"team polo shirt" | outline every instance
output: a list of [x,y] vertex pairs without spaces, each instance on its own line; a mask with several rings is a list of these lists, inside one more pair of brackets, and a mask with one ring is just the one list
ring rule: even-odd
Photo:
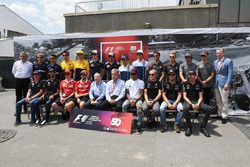
[[144,88],[144,82],[142,80],[138,79],[134,80],[130,79],[131,80],[126,81],[125,87],[128,91],[130,96],[130,98],[135,99],[137,99],[140,95],[140,90],[143,90]]
[[46,88],[49,96],[50,95],[55,94],[59,88],[60,83],[58,79],[50,80],[49,78],[46,82]]
[[[200,62],[197,64],[198,70],[198,75],[201,80],[204,81],[212,74],[210,73],[215,73],[215,70],[213,64],[209,63],[211,62],[203,63],[205,62]],[[204,86],[203,84],[203,87],[213,87],[214,83],[213,80],[211,80]]]
[[89,80],[85,82],[84,82],[81,80],[80,80],[76,82],[75,91],[76,92],[81,95],[82,94],[89,93],[91,85],[91,81]]
[[176,82],[176,84],[172,84],[168,82],[165,84],[164,83],[163,90],[166,94],[166,96],[168,100],[172,100],[175,101],[177,99],[178,95],[178,93],[182,91],[182,87],[181,84],[177,84]]
[[68,70],[69,70],[73,71],[74,69],[74,62],[71,60],[67,61],[67,63],[64,59],[61,63],[61,67],[63,71]]
[[39,64],[36,62],[34,62],[33,65],[33,71],[38,71],[40,73],[41,77],[42,80],[46,80],[47,78],[47,64],[45,63]]
[[73,93],[75,89],[75,81],[73,79],[69,81],[68,82],[65,78],[65,80],[62,80],[60,83],[60,92],[62,92],[63,97],[67,97]]
[[96,73],[100,73],[101,75],[101,71],[104,67],[103,63],[99,62],[101,61],[96,61],[92,60],[90,63],[91,75],[92,78],[90,79],[94,80],[94,74]]
[[180,72],[182,72],[185,79],[187,79],[188,73],[189,71],[193,71],[197,72],[197,65],[196,64],[192,62],[191,64],[188,64],[185,62],[180,65],[180,70],[179,68]]
[[111,64],[110,62],[106,62],[104,65],[105,70],[104,79],[109,80],[111,80],[112,76],[111,78],[111,70],[114,69],[118,69],[120,65],[118,64],[120,63],[115,62]]
[[161,89],[161,83],[158,81],[153,81],[155,82],[150,81],[146,81],[145,85],[145,89],[147,89],[147,94],[149,99],[155,99],[157,97],[159,89]]
[[199,98],[199,93],[202,92],[202,86],[200,82],[196,81],[196,83],[192,85],[192,84],[188,82],[186,83],[184,83],[183,90],[183,92],[186,92],[187,94],[188,99],[193,102],[197,102]]
[[85,69],[89,72],[90,71],[89,62],[85,60],[81,60],[81,61],[78,60],[74,62],[74,64],[75,78],[73,78],[77,81],[81,79],[81,72],[84,68]]
[[155,69],[157,73],[157,78],[159,79],[161,76],[163,71],[165,71],[164,68],[164,64],[160,61],[157,63],[155,62],[149,65],[149,70]]
[[62,70],[61,66],[56,63],[57,64],[51,65],[50,63],[47,67],[48,71],[50,70],[48,69],[54,69],[55,70],[57,79],[60,79],[62,71]]
[[39,93],[39,92],[42,88],[44,90],[45,89],[45,85],[44,81],[40,80],[40,82],[39,80],[36,84],[33,80],[29,85],[29,89],[33,90],[32,91],[32,95],[34,95],[38,93]]
[[177,81],[179,81],[179,70],[180,64],[176,62],[175,63],[174,65],[169,62],[171,61],[167,61],[165,64],[165,72],[167,77],[170,70],[173,70],[176,76]]

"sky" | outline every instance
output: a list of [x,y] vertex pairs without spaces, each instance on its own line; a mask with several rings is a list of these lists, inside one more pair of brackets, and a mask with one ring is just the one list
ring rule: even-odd
[[6,6],[12,10],[27,21],[34,26],[43,33],[45,34],[64,33],[65,31],[65,19],[63,15],[63,14],[68,13],[74,13],[75,8],[75,4],[82,0],[21,0],[23,1],[17,0],[0,0],[0,4],[2,4]]

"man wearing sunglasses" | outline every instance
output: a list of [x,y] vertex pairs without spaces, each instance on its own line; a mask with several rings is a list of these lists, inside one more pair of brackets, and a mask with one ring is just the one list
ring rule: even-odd
[[47,80],[47,73],[48,69],[47,68],[47,64],[45,62],[45,55],[42,53],[38,53],[36,57],[36,60],[33,64],[33,71],[37,71],[39,72],[41,76],[41,80]]
[[152,69],[154,70],[150,70],[148,76],[148,81],[145,82],[144,96],[143,109],[144,114],[149,116],[149,124],[148,122],[149,128],[152,128],[155,124],[156,126],[155,117],[159,112],[159,108],[160,106],[159,101],[161,98],[161,83],[157,80],[157,76],[156,70]]
[[176,60],[176,53],[175,51],[171,51],[169,55],[169,60],[165,62],[165,71],[166,77],[168,80],[168,76],[167,76],[170,70],[173,70],[175,74],[177,82],[178,81],[180,81],[179,76],[179,69],[180,65]]
[[[65,51],[62,53],[62,55],[64,60],[61,62],[61,67],[64,73],[65,70],[71,70],[72,74],[74,70],[74,63],[70,58],[69,52]],[[64,79],[64,76],[63,77]]]
[[212,99],[214,95],[212,93],[212,89],[214,85],[213,81],[215,73],[215,71],[213,65],[213,64],[208,61],[208,52],[204,51],[203,50],[200,54],[200,57],[201,61],[197,64],[198,70],[198,79],[202,85],[204,93],[203,91],[204,104],[205,103],[209,105],[210,101],[210,99]]
[[165,72],[163,63],[160,61],[160,52],[156,51],[154,51],[154,61],[153,63],[149,65],[149,70],[154,69],[156,70],[157,74],[157,79],[160,81],[162,81],[165,76]]
[[81,74],[81,80],[77,81],[76,84],[75,95],[76,101],[78,104],[80,109],[83,109],[85,105],[85,104],[89,99],[89,94],[91,82],[92,81],[88,80],[87,75],[88,77],[88,71],[84,69],[85,70],[82,70],[80,74]]
[[56,74],[56,78],[60,80],[62,76],[61,77],[62,73],[62,69],[61,66],[57,64],[57,58],[55,54],[51,54],[53,55],[50,55],[50,62],[47,67],[48,70],[53,69],[55,70]]
[[162,91],[162,96],[164,101],[161,104],[160,109],[161,127],[161,131],[162,133],[166,131],[167,130],[166,117],[166,113],[165,111],[166,109],[175,110],[177,114],[176,116],[175,123],[175,129],[177,133],[180,133],[180,125],[182,117],[182,113],[180,110],[181,104],[178,103],[180,102],[182,95],[182,85],[178,83],[176,79],[176,75],[172,69],[168,72],[168,77],[166,82],[163,84]]
[[142,109],[142,102],[144,86],[144,82],[141,80],[137,78],[137,71],[134,67],[132,70],[131,68],[130,76],[131,76],[129,80],[125,82],[127,83],[125,85],[126,91],[126,95],[127,99],[123,102],[122,109],[123,112],[128,112],[129,108],[133,107],[136,108],[137,112],[138,120],[138,124],[137,122],[138,130],[137,128],[138,133],[141,133],[142,122],[142,114],[143,116]]
[[94,81],[94,74],[97,73],[101,74],[103,77],[104,73],[104,67],[103,63],[99,61],[99,56],[97,50],[92,50],[91,55],[92,53],[92,60],[90,62],[90,77],[91,81]]
[[60,88],[59,99],[58,97],[52,105],[52,108],[57,111],[61,111],[62,113],[62,118],[64,119],[68,119],[70,115],[69,112],[72,110],[76,103],[74,96],[75,90],[75,83],[76,83],[72,78],[72,74],[71,70],[66,70],[64,71],[65,79],[60,82]]
[[195,71],[196,75],[197,78],[198,75],[197,66],[196,64],[192,62],[192,54],[188,52],[186,52],[185,55],[185,62],[183,62],[180,66],[179,70],[179,74],[180,78],[183,83],[187,82],[187,78],[189,70],[190,71]]

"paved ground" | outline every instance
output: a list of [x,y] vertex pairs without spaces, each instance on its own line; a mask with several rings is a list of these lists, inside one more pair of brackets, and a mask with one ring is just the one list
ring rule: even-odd
[[[14,91],[9,91],[5,92],[0,92],[0,129],[13,129],[17,130],[17,135],[12,139],[0,144],[0,167],[13,167],[18,166],[35,167],[49,167],[86,166],[90,167],[95,166],[106,166],[123,167],[128,166],[159,167],[163,166],[184,167],[233,167],[237,166],[244,167],[249,167],[250,163],[250,141],[247,136],[231,123],[223,125],[218,121],[212,119],[209,123],[209,128],[212,133],[211,138],[207,138],[200,134],[196,131],[191,137],[185,137],[184,132],[177,134],[173,131],[161,134],[159,131],[146,131],[140,136],[136,134],[128,135],[115,134],[111,133],[68,128],[67,123],[52,124],[42,128],[34,127],[30,127],[26,124],[16,127],[12,127],[15,119],[13,115],[15,107]],[[23,113],[22,118],[23,122],[27,121],[27,115]],[[238,118],[244,120],[248,120],[245,118]]]

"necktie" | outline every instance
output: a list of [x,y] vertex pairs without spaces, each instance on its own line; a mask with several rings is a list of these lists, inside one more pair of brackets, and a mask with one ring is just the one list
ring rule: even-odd
[[220,59],[219,61],[218,59],[217,68],[217,73],[219,73],[222,65],[222,60],[224,59]]

